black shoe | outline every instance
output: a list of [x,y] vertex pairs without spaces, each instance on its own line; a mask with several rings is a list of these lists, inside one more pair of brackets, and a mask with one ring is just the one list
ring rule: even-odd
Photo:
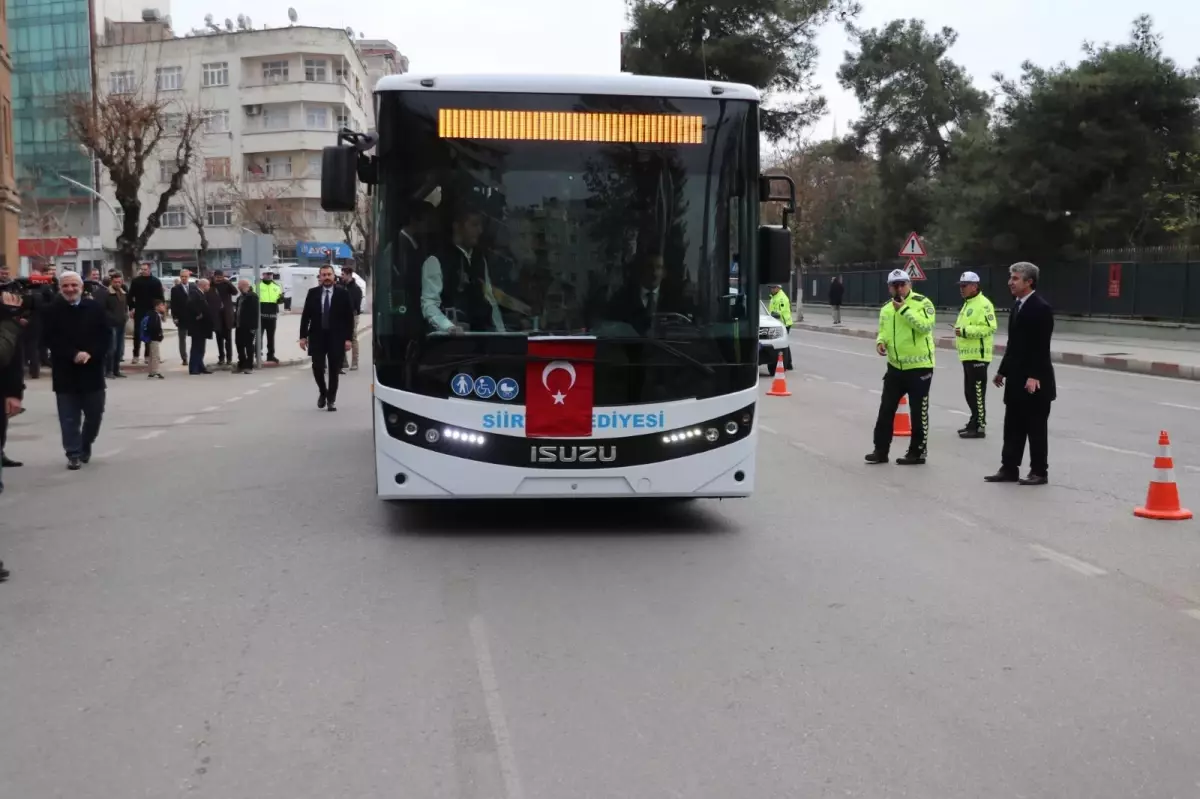
[[959,437],[963,439],[982,439],[986,438],[986,434],[983,430],[973,429],[969,429],[959,432]]
[[128,377],[124,373],[116,372],[112,374],[113,379],[114,378],[124,378]]
[[3,562],[0,562],[0,582],[4,582],[9,578],[11,573],[3,567]]
[[974,429],[973,426],[969,424],[961,428],[956,432],[961,435]]
[[67,468],[72,471],[76,471],[81,469],[82,463],[80,458],[77,457],[73,458],[69,458]]
[[318,399],[317,404],[318,409],[324,409],[327,404],[327,399],[325,395],[321,395]]
[[271,355],[266,358],[267,362],[278,364],[279,363],[279,359],[273,355]]
[[327,406],[326,410],[329,412],[335,412],[337,409],[335,403],[332,401],[330,401]]
[[199,373],[202,374],[214,374],[214,371],[206,368]]
[[1030,472],[1028,476],[1019,480],[1018,483],[1024,486],[1038,486],[1048,484],[1048,475],[1040,475]]
[[187,359],[183,359],[182,361],[182,365],[186,367],[189,366],[189,363]]
[[997,473],[985,477],[984,480],[990,483],[1014,483],[1019,481],[1019,473],[1013,471],[1009,471],[1002,468]]
[[883,464],[888,463],[889,459],[887,454],[876,452],[872,452],[865,456],[866,463],[871,464]]
[[927,462],[924,456],[909,453],[895,460],[897,465],[923,465]]
[[23,463],[9,458],[7,456],[3,456],[0,460],[0,464],[5,468],[15,468],[23,466]]
[[79,459],[83,464],[87,464],[91,461],[92,453],[90,449],[84,451],[81,455]]

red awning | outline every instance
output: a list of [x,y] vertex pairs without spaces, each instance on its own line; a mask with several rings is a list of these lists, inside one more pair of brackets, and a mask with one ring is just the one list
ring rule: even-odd
[[76,237],[61,237],[57,238],[19,238],[19,255],[27,257],[54,257],[78,250],[78,242]]

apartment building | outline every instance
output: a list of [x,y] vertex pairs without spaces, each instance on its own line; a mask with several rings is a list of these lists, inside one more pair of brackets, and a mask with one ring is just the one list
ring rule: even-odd
[[[373,116],[364,61],[346,30],[297,26],[258,30],[216,30],[179,38],[140,23],[134,26],[111,25],[96,55],[99,93],[142,91],[168,102],[167,129],[178,126],[187,113],[203,113],[205,124],[196,141],[199,159],[182,192],[173,198],[159,230],[151,238],[143,258],[157,263],[164,276],[184,268],[238,268],[242,228],[272,231],[282,258],[328,260],[328,252],[349,256],[340,219],[320,209],[321,148],[334,143],[336,129],[368,130]],[[153,166],[148,166],[142,187],[143,214],[155,207],[173,172],[176,137],[165,138]],[[114,250],[120,222],[112,212],[102,232],[105,248]],[[198,219],[209,244],[204,264],[197,263],[201,241]],[[118,212],[110,186],[100,190]]]

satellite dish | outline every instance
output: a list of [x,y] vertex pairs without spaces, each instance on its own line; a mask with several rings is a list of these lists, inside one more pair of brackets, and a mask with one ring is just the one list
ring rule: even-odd
[[244,30],[246,29],[246,23],[247,19],[244,14],[239,13],[237,17],[237,24],[239,29]]
[[345,30],[349,37],[353,39],[355,35],[354,31],[351,27],[347,27]]
[[224,22],[227,31],[234,31],[234,24],[232,20],[227,17]]
[[298,15],[295,9],[290,6],[288,10],[288,15],[289,19],[292,23],[296,23],[298,20]]
[[204,16],[204,20],[205,24],[210,26],[213,25],[214,18],[212,13],[209,13]]

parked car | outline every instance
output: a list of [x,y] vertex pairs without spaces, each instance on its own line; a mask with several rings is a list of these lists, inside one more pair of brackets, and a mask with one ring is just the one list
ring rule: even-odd
[[759,354],[759,364],[767,367],[768,374],[773,374],[780,354],[789,347],[789,343],[786,329],[782,322],[770,315],[765,304],[760,301]]

